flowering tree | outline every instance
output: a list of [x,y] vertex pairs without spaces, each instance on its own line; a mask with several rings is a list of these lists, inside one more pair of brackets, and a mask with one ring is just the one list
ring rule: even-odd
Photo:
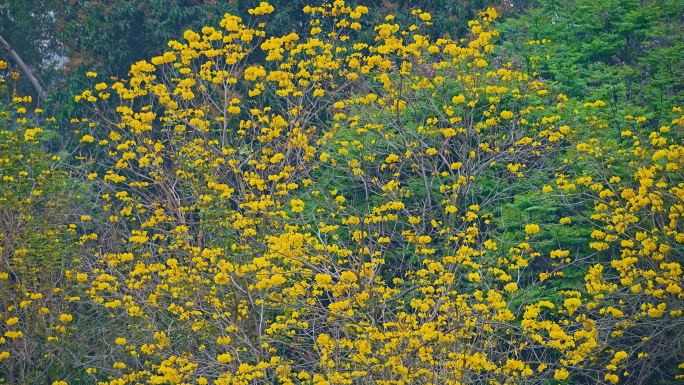
[[0,314],[2,322],[0,329],[0,372],[7,383],[35,383],[51,379],[54,371],[62,372],[72,357],[59,354],[70,344],[85,344],[83,339],[70,333],[73,316],[62,285],[65,270],[74,268],[73,257],[78,251],[76,244],[76,221],[80,211],[77,205],[85,201],[76,188],[78,182],[70,178],[58,155],[46,152],[40,145],[54,135],[54,120],[44,117],[41,108],[31,108],[32,97],[17,95],[14,90],[20,77],[19,72],[13,71],[5,61],[0,61],[0,230]]
[[[681,167],[680,135],[667,127],[651,135],[650,146],[602,143],[584,139],[577,127],[601,128],[600,102],[579,106],[546,84],[494,56],[497,11],[490,7],[469,23],[470,33],[464,40],[431,39],[420,31],[430,24],[431,14],[415,9],[413,25],[403,26],[391,17],[371,28],[363,21],[368,8],[337,2],[303,9],[312,18],[308,35],[269,36],[261,19],[275,10],[265,2],[249,11],[255,22],[227,14],[218,27],[186,32],[163,55],[132,65],[128,80],[98,82],[75,98],[93,112],[89,117],[77,119],[86,179],[97,185],[97,215],[83,217],[79,225],[80,265],[64,272],[71,304],[90,310],[64,314],[77,330],[88,330],[93,351],[79,354],[72,377],[105,384],[469,384],[535,384],[573,380],[598,383],[641,382],[664,360],[675,360],[682,313],[681,272],[681,174],[671,173]],[[518,223],[514,237],[504,237],[494,211],[517,192],[535,190],[556,197],[560,209],[576,214],[561,218],[559,226],[572,226],[584,216],[594,228],[586,253],[577,255],[562,247],[545,250],[546,223]],[[565,156],[596,163],[589,176],[555,162]],[[616,155],[626,166],[623,178],[612,174]],[[554,182],[541,188],[530,180],[550,173]],[[535,295],[554,285],[563,288],[556,296]],[[375,32],[370,41],[360,39],[364,28]],[[565,274],[583,274],[584,287]],[[622,182],[634,173],[638,184]]]

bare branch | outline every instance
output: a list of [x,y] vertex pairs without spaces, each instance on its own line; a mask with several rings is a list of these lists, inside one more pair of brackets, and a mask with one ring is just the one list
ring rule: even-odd
[[44,99],[46,95],[46,91],[39,80],[31,70],[26,64],[20,56],[4,38],[1,34],[0,36],[0,50],[6,51],[9,55],[25,76],[26,76],[37,93],[39,101],[40,100]]

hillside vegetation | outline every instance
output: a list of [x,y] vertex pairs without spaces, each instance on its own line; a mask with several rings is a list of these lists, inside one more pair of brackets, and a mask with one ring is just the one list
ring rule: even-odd
[[[14,34],[44,16],[43,42],[57,42],[50,54],[64,55],[65,67],[56,67],[41,49],[22,50],[31,73],[10,54],[0,66],[0,384],[102,385],[149,384],[207,385],[676,384],[684,380],[684,149],[682,1],[598,1],[478,2],[319,2],[229,3],[225,10],[216,2],[88,2],[88,7],[45,0],[48,16],[12,0],[0,8],[0,37],[12,22]],[[46,98],[26,76],[42,78]]]

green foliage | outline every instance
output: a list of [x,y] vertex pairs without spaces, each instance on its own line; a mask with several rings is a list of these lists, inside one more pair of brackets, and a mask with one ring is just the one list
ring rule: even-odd
[[[64,53],[62,46],[58,39],[54,13],[49,12],[55,8],[56,0],[37,0],[33,1],[13,0],[3,0],[0,4],[0,34],[22,58],[36,75],[45,85],[50,85],[60,78],[57,68]],[[21,79],[20,84],[23,90],[32,90],[28,81]],[[0,59],[6,59],[8,55],[0,48]]]
[[60,23],[60,37],[69,50],[71,64],[68,64],[78,70],[82,66],[99,70],[108,75],[124,76],[133,62],[162,52],[166,47],[165,42],[177,36],[179,30],[198,27],[208,23],[216,23],[229,8],[220,2],[212,1],[159,0],[145,1],[117,1],[72,2],[57,10]]
[[570,96],[585,100],[601,99],[610,103],[614,121],[622,119],[627,110],[636,115],[633,107],[638,106],[637,110],[648,114],[650,119],[659,120],[669,107],[682,102],[684,95],[684,36],[681,32],[684,3],[677,0],[654,1],[620,0],[600,0],[557,1],[541,0],[538,7],[530,9],[517,18],[512,18],[503,24],[501,33],[507,36],[506,50],[524,62],[527,67],[541,76],[558,82],[559,87]]

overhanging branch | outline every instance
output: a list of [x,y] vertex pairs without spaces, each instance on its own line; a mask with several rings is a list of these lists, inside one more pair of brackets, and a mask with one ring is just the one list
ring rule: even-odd
[[6,51],[10,57],[15,63],[25,76],[26,76],[37,93],[39,99],[44,99],[46,95],[46,92],[40,81],[26,64],[20,56],[4,38],[1,34],[0,37],[0,49]]

